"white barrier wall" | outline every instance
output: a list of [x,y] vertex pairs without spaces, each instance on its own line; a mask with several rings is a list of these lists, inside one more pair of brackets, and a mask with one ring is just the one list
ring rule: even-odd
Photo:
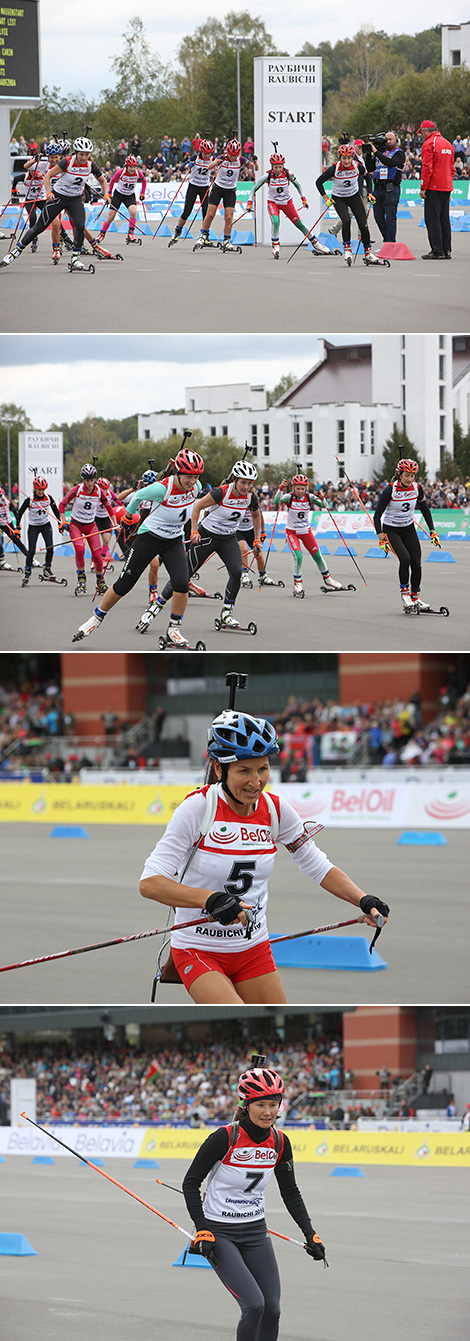
[[[257,179],[268,171],[274,141],[278,143],[278,151],[285,156],[287,167],[298,179],[311,207],[300,216],[308,229],[321,212],[321,198],[314,184],[321,171],[322,86],[322,60],[317,57],[261,57],[254,60],[255,150],[259,165]],[[256,196],[257,241],[269,245],[271,233],[266,201],[268,190],[264,186]],[[280,242],[299,242],[302,234],[281,214]],[[297,210],[301,203],[295,187],[292,193]]]

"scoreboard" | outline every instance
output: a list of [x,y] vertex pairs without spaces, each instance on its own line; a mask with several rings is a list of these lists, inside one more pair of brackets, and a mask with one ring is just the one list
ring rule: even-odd
[[4,4],[0,1],[0,105],[28,105],[29,102],[37,104],[41,97],[40,59],[39,50],[39,0],[21,0],[21,4]]

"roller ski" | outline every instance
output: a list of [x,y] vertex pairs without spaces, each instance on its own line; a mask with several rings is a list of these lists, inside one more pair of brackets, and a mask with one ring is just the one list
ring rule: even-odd
[[227,629],[233,632],[238,632],[242,633],[247,632],[253,635],[257,634],[257,623],[251,622],[245,627],[240,625],[238,620],[232,615],[233,607],[229,605],[225,605],[222,610],[220,618],[214,619],[214,630],[219,631]]
[[93,264],[86,266],[83,263],[80,258],[80,253],[74,252],[73,251],[71,260],[68,264],[68,269],[70,273],[76,272],[89,273],[95,274],[95,268]]
[[86,577],[85,573],[81,574],[77,574],[77,584],[74,591],[75,596],[80,596],[86,594]]
[[173,648],[184,651],[206,651],[206,644],[201,640],[196,643],[195,647],[191,646],[181,632],[179,625],[174,625],[170,624],[165,634],[159,637],[159,649],[164,650],[169,648]]
[[352,584],[344,585],[329,575],[323,575],[323,583],[320,587],[321,591],[328,594],[332,592],[345,591],[355,591],[356,587]]
[[249,576],[247,571],[243,571],[241,578],[241,587],[252,589],[253,585],[252,579]]
[[126,245],[137,245],[140,247],[142,244],[142,239],[134,237],[133,232],[129,231],[126,238]]
[[[200,249],[207,248],[212,248],[215,244],[210,239],[208,234],[201,232],[198,237],[194,246],[193,247],[193,253]],[[218,247],[221,244],[217,244]]]
[[230,239],[225,239],[221,242],[219,241],[217,245],[219,249],[223,252],[232,252],[242,254],[242,247],[238,245],[233,244]]
[[428,614],[441,615],[448,618],[450,612],[447,607],[442,606],[438,609],[434,609],[427,603],[421,600],[419,596],[403,590],[401,594],[404,613],[417,615]]
[[213,594],[209,593],[203,588],[199,586],[190,578],[189,585],[189,595],[195,597],[209,599],[223,600],[222,593],[218,592]]
[[5,255],[0,263],[0,267],[5,267],[9,265],[16,259],[21,255],[22,248],[16,245]]
[[315,255],[331,255],[330,249],[326,245],[322,244],[316,236],[314,236],[310,239],[312,246],[312,250]]
[[136,630],[143,634],[147,631],[154,619],[160,612],[163,609],[166,602],[161,602],[156,596],[154,600],[150,599],[148,606],[135,626]]
[[344,244],[344,259],[349,268],[352,265],[353,261],[351,245],[349,244]]
[[108,589],[104,579],[103,573],[99,579],[97,576],[96,583],[96,588],[92,598],[93,601],[99,596],[104,595]]
[[61,258],[61,250],[59,245],[53,246],[52,251],[52,261],[54,265],[58,264]]
[[363,261],[366,266],[376,265],[381,266],[390,267],[390,263],[388,259],[377,257],[370,248],[366,249],[363,257]]
[[13,569],[11,565],[3,558],[1,558],[0,561],[0,571],[13,571]]
[[50,568],[44,566],[43,573],[39,574],[39,581],[42,582],[51,583],[66,587],[68,584],[65,578],[60,579],[53,574]]
[[31,571],[27,570],[24,574],[21,584],[22,588],[26,587],[29,583],[31,576]]
[[105,613],[98,615],[95,611],[91,617],[81,625],[73,637],[72,642],[77,642],[82,640],[96,630],[102,623],[105,617]]
[[113,254],[102,245],[100,238],[99,238],[92,243],[92,251],[95,256],[100,259],[122,261],[123,259],[122,254]]
[[303,586],[303,582],[301,577],[294,577],[293,595],[295,598],[304,599],[305,593]]
[[38,239],[34,238],[31,244],[31,253],[34,254],[38,251]]
[[273,259],[278,261],[280,256],[280,246],[279,242],[272,242],[272,253]]
[[176,228],[173,236],[169,242],[168,245],[169,248],[175,245],[181,239],[182,229]]
[[258,578],[259,586],[264,586],[272,587],[285,588],[285,584],[282,580],[276,581],[272,579],[265,574],[260,574]]

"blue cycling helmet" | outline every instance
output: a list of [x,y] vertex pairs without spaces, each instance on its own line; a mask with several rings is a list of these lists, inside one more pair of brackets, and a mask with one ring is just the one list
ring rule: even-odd
[[158,480],[157,473],[151,469],[147,469],[143,474],[141,478],[141,482],[144,487],[146,487],[152,484]]
[[208,732],[208,755],[222,764],[227,764],[240,760],[275,755],[279,753],[278,739],[274,727],[267,720],[232,710],[227,710],[220,714],[213,722]]

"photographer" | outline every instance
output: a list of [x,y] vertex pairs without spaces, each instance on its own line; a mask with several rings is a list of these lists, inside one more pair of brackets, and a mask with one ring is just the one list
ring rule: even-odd
[[405,157],[404,150],[400,148],[397,136],[391,130],[383,135],[377,136],[375,142],[371,140],[364,146],[366,167],[372,175],[375,200],[373,208],[375,219],[385,242],[396,242],[397,210],[400,197],[400,190]]

